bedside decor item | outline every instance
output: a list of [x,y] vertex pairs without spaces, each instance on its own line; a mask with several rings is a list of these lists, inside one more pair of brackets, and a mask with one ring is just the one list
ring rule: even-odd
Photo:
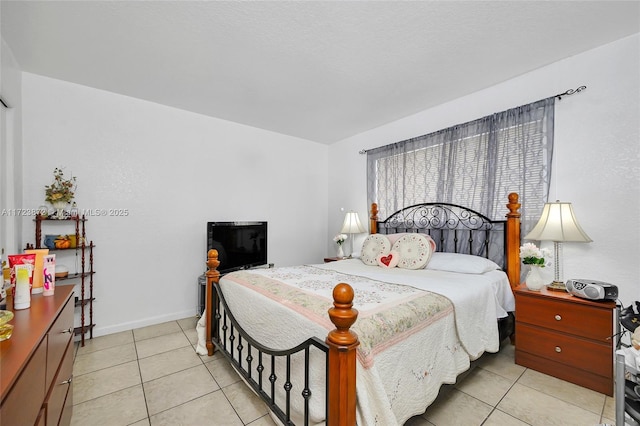
[[57,219],[65,219],[65,210],[74,198],[76,186],[76,176],[66,179],[62,168],[55,168],[53,173],[54,179],[51,185],[45,185],[45,201],[49,202],[56,210],[55,215]]
[[353,254],[353,233],[364,233],[365,230],[360,221],[357,213],[353,211],[350,211],[346,213],[342,228],[340,232],[346,234],[350,234],[350,251],[348,257],[351,258]]
[[557,201],[552,203],[545,203],[541,217],[536,225],[532,230],[525,238],[526,240],[549,241],[553,241],[554,245],[554,281],[546,287],[550,290],[561,291],[566,291],[566,287],[561,276],[561,259],[562,247],[561,243],[566,242],[593,242],[590,238],[581,228],[575,216],[571,203]]
[[74,201],[70,210],[70,215],[73,219],[74,218],[78,217],[79,213],[77,205],[78,204]]
[[526,243],[520,247],[520,258],[522,259],[522,263],[529,266],[529,270],[525,279],[525,283],[528,289],[534,291],[539,291],[547,284],[542,274],[541,268],[545,268],[545,257],[550,255],[549,250],[545,249],[539,249],[534,243]]
[[34,254],[16,254],[12,255],[8,255],[9,264],[10,270],[10,280],[12,292],[11,293],[15,299],[16,289],[16,271],[18,266],[24,265],[28,268],[29,272],[28,282],[29,286],[29,294],[31,294],[31,288],[33,281],[33,270],[35,269],[36,255]]
[[44,296],[53,296],[55,291],[55,262],[56,254],[51,254],[44,257],[43,275],[44,279],[43,288],[44,288],[43,293]]
[[525,284],[527,288],[532,291],[540,291],[547,283],[543,276],[542,270],[542,266],[536,265],[529,265],[529,270],[525,278]]
[[334,236],[333,240],[338,246],[336,258],[345,258],[343,250],[342,245],[346,240],[349,237],[345,234],[336,234],[338,235]]
[[13,325],[7,323],[13,319],[14,315],[12,311],[4,310],[0,310],[0,341],[6,340],[10,338],[13,330]]
[[31,281],[33,273],[33,269],[31,265],[25,264],[19,264],[14,266],[15,274],[15,287],[13,293],[13,306],[14,310],[29,309],[31,304]]
[[43,271],[44,267],[44,260],[45,256],[49,254],[49,248],[43,249],[30,249],[24,250],[25,254],[35,254],[35,259],[33,275],[31,293],[36,294],[42,293],[44,289],[44,275]]
[[56,265],[55,272],[54,274],[55,278],[64,278],[68,276],[69,272],[68,268],[66,266],[62,265]]

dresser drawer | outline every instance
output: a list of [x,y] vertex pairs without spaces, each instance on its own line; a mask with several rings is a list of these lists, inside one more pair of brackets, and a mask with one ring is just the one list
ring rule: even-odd
[[562,300],[545,300],[543,304],[536,298],[524,296],[519,296],[517,300],[516,321],[551,329],[607,343],[612,341],[607,339],[611,337],[613,324],[613,311],[608,307],[601,309],[575,303],[569,303]]
[[2,425],[34,425],[39,414],[45,394],[45,376],[47,343],[46,336],[40,343],[30,359],[28,363],[3,402],[0,408],[0,421]]
[[73,335],[74,305],[73,299],[70,299],[66,304],[48,332],[48,351],[47,356],[46,387],[48,390],[57,372],[64,354],[67,349],[68,345],[72,340]]
[[516,322],[517,349],[534,355],[602,376],[613,377],[613,357],[611,344],[600,343],[532,326]]
[[73,342],[69,341],[57,375],[55,377],[47,398],[45,402],[47,425],[58,425],[62,413],[65,406],[65,402],[68,397],[72,377],[73,361]]

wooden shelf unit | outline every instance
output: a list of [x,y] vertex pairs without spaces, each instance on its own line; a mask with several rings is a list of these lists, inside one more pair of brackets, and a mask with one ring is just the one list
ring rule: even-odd
[[[56,278],[56,286],[71,285],[71,281],[76,280],[80,281],[80,289],[78,298],[82,298],[82,303],[75,303],[75,307],[80,309],[80,325],[75,327],[75,335],[80,337],[81,346],[85,346],[85,339],[88,333],[89,340],[93,338],[93,330],[95,326],[93,316],[93,302],[95,298],[93,293],[94,263],[93,250],[95,246],[92,240],[87,243],[86,234],[86,224],[87,220],[85,216],[75,216],[59,219],[38,215],[35,219],[35,246],[27,245],[27,249],[36,249],[43,248],[42,228],[44,222],[69,224],[73,224],[77,245],[76,247],[60,249],[59,248],[49,249],[51,253],[75,251],[79,253],[81,263],[80,270],[66,277]],[[86,317],[86,312],[88,308],[88,323]],[[60,259],[57,258],[55,262],[59,264]]]

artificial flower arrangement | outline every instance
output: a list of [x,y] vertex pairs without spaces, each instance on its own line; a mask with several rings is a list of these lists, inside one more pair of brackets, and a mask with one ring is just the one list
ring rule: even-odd
[[72,176],[68,179],[65,178],[63,170],[60,168],[55,168],[53,173],[54,177],[53,184],[45,186],[45,201],[50,203],[61,202],[69,203],[73,200],[76,187],[76,177]]
[[334,236],[333,241],[337,243],[340,247],[347,239],[349,237],[345,234],[336,234],[338,235]]
[[535,244],[531,243],[524,243],[520,248],[520,258],[522,259],[522,263],[528,265],[536,265],[541,267],[545,267],[545,257],[551,257],[551,252],[547,249],[539,249]]

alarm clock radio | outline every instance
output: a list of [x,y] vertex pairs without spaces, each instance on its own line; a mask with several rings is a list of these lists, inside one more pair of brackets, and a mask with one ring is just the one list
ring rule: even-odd
[[569,279],[566,283],[566,287],[568,292],[573,295],[581,298],[593,300],[616,300],[618,296],[618,291],[617,286],[607,283],[599,281],[586,279]]

